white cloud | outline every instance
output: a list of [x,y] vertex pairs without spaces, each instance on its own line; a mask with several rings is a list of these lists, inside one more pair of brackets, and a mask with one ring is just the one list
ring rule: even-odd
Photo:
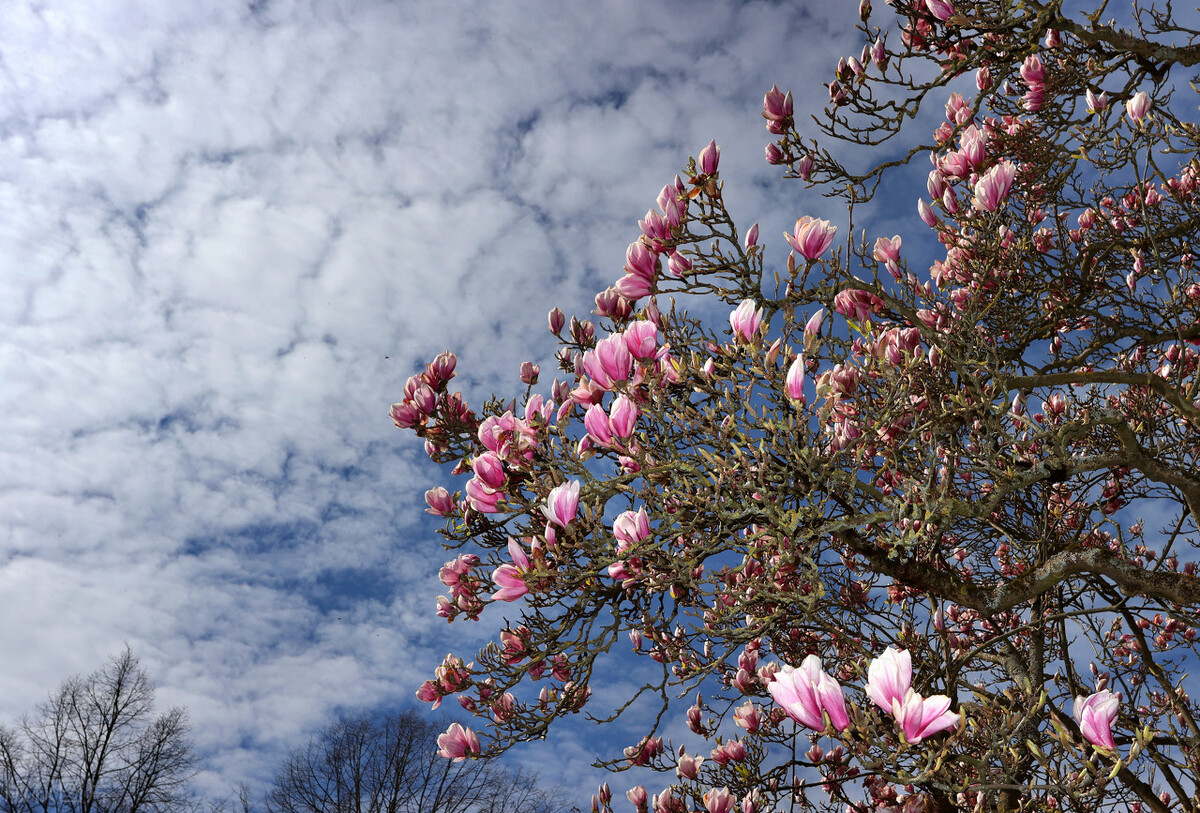
[[[269,775],[273,761],[343,707],[407,700],[454,639],[469,651],[484,630],[445,625],[431,613],[443,553],[421,512],[424,487],[441,476],[412,438],[391,428],[386,409],[420,362],[449,347],[460,351],[462,380],[474,404],[491,388],[510,388],[522,358],[549,359],[544,313],[554,304],[584,315],[595,291],[617,278],[637,221],[691,153],[716,136],[738,210],[788,221],[784,193],[765,189],[759,99],[771,82],[808,81],[832,68],[834,31],[806,12],[768,3],[606,3],[562,8],[537,2],[459,3],[298,2],[171,4],[126,0],[107,3],[10,3],[0,26],[0,341],[0,405],[6,418],[0,451],[0,610],[9,621],[0,635],[0,718],[14,719],[65,676],[94,669],[127,640],[161,683],[161,701],[190,707],[210,792]],[[590,735],[564,733],[556,749],[588,752]]]

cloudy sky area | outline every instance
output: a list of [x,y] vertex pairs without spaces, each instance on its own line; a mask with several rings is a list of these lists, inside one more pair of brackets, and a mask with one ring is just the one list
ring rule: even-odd
[[[187,705],[204,759],[200,788],[215,796],[267,779],[281,755],[344,710],[406,703],[449,647],[470,652],[482,631],[433,616],[437,567],[447,558],[423,513],[422,492],[441,477],[412,436],[394,429],[386,413],[408,375],[442,349],[457,350],[461,385],[473,405],[491,390],[511,391],[521,359],[548,361],[555,349],[543,325],[550,306],[586,315],[594,293],[620,276],[624,250],[658,191],[712,137],[720,143],[730,206],[769,235],[828,204],[785,182],[763,161],[762,94],[773,82],[795,89],[799,108],[820,106],[836,57],[856,53],[854,3],[690,2],[380,2],[373,0],[272,0],[165,3],[148,0],[10,1],[0,14],[0,373],[5,427],[0,440],[0,720],[14,721],[67,675],[94,670],[127,641],[160,685],[159,703]],[[580,726],[550,746],[581,766],[593,756],[596,732]]]

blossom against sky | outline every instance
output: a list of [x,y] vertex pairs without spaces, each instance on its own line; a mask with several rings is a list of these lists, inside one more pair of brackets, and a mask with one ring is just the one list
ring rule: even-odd
[[[776,2],[429,3],[341,0],[163,3],[144,0],[13,2],[0,15],[0,193],[7,211],[0,232],[0,391],[7,428],[0,437],[0,649],[0,720],[14,721],[67,675],[92,671],[127,642],[160,685],[159,703],[187,705],[203,760],[200,787],[215,796],[268,777],[280,757],[341,711],[406,703],[448,649],[463,649],[479,631],[435,617],[436,571],[444,559],[421,497],[440,474],[386,415],[408,375],[443,349],[458,351],[461,386],[472,403],[514,381],[525,358],[553,367],[544,314],[554,305],[585,316],[594,293],[618,278],[638,219],[690,155],[716,138],[733,207],[775,236],[799,215],[802,194],[763,162],[762,95],[773,83],[793,87],[799,110],[818,108],[836,58],[857,52],[852,9]],[[582,766],[593,757],[592,733],[580,727],[554,746]]]

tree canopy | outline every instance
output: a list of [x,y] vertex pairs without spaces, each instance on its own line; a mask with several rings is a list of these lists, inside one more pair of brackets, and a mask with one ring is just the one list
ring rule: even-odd
[[[660,706],[641,738],[607,764],[673,771],[660,788],[628,791],[637,811],[897,810],[1198,810],[1200,738],[1188,677],[1197,662],[1200,520],[1200,283],[1196,270],[1200,129],[1180,116],[1197,102],[1186,72],[1200,60],[1200,32],[1182,25],[1169,2],[1112,9],[1059,2],[895,0],[879,10],[860,5],[862,51],[840,60],[828,82],[829,105],[808,124],[798,121],[790,92],[766,92],[767,160],[792,179],[846,204],[838,224],[802,213],[784,243],[737,226],[723,199],[719,147],[710,143],[661,194],[629,247],[623,275],[595,298],[596,322],[550,312],[562,377],[541,391],[533,364],[522,368],[523,396],[501,395],[473,410],[451,386],[457,360],[445,353],[408,381],[391,417],[423,439],[430,458],[468,479],[453,492],[438,486],[425,495],[457,556],[443,568],[442,617],[477,619],[486,603],[507,601],[519,616],[469,663],[451,654],[418,694],[431,703],[453,695],[486,722],[486,730],[447,732],[448,757],[499,752],[583,708],[605,720],[616,710],[589,704],[594,671],[620,645],[654,661],[656,674],[636,694]],[[932,166],[906,236],[859,231],[903,168],[929,159]],[[662,729],[683,721],[695,736],[691,748],[662,740]],[[937,237],[936,256],[907,250],[925,233]],[[931,135],[913,128],[945,105]],[[861,171],[862,147],[886,158]]]
[[153,710],[155,687],[128,647],[92,674],[67,680],[16,727],[0,727],[0,810],[8,813],[172,813],[189,809],[193,800],[186,784],[193,777],[195,760],[186,711],[176,707],[156,716]]
[[563,809],[552,790],[539,786],[536,778],[523,771],[508,771],[495,764],[445,760],[437,755],[438,731],[434,724],[411,711],[398,714],[366,715],[340,720],[320,732],[306,747],[294,749],[282,765],[264,799],[267,813],[557,813]]

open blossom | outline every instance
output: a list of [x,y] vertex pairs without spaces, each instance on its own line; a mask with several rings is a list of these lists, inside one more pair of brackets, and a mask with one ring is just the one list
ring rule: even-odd
[[632,371],[634,358],[624,337],[619,333],[598,341],[594,348],[584,353],[582,361],[583,369],[593,383],[605,390],[610,389],[614,383],[627,380]]
[[755,306],[754,300],[746,299],[730,314],[730,323],[736,337],[740,337],[747,341],[751,341],[761,325],[762,319],[762,309]]
[[821,659],[814,655],[809,655],[804,659],[799,670],[785,665],[766,686],[775,702],[782,707],[789,716],[803,725],[816,731],[823,731],[826,726],[821,712],[828,714],[831,725],[838,731],[844,731],[850,723],[841,686],[823,670]]
[[457,723],[452,723],[444,734],[439,735],[437,742],[439,748],[438,755],[457,762],[480,753],[480,743],[475,733],[470,728],[465,728]]
[[911,744],[916,744],[928,737],[957,725],[959,718],[957,713],[949,711],[950,699],[942,694],[923,698],[917,692],[909,690],[903,701],[893,700],[891,712],[904,734],[906,740]]
[[679,757],[677,765],[676,772],[681,778],[696,779],[698,775],[699,769],[704,761],[704,757],[690,755],[685,753]]
[[1085,698],[1081,696],[1076,697],[1074,704],[1074,715],[1084,737],[1091,744],[1112,750],[1116,748],[1112,735],[1111,728],[1117,717],[1119,710],[1119,697],[1110,691],[1102,690]]
[[888,646],[883,654],[872,661],[868,668],[868,681],[864,688],[868,696],[884,711],[888,713],[892,712],[894,702],[903,701],[911,686],[912,665],[910,653],[906,650],[898,650]]
[[900,251],[902,244],[902,239],[900,235],[895,235],[891,238],[878,237],[874,245],[873,254],[875,259],[886,263],[890,266],[898,262],[900,257]]
[[550,522],[565,529],[577,515],[581,484],[578,480],[560,485],[551,490],[547,499],[547,505],[543,507],[543,512]]
[[633,545],[639,543],[650,535],[649,519],[643,506],[637,512],[629,511],[622,512],[613,522],[613,532],[619,543],[627,545]]
[[1016,166],[1008,161],[1001,161],[986,172],[975,184],[972,203],[975,209],[980,211],[995,212],[1008,195],[1016,173]]
[[466,493],[468,503],[473,510],[482,513],[499,513],[498,504],[505,496],[503,491],[491,489],[479,477],[474,477],[466,483]]
[[525,573],[529,570],[530,562],[521,545],[516,539],[510,537],[508,541],[508,550],[514,565],[501,565],[493,572],[493,580],[501,589],[492,595],[493,600],[513,601],[527,593],[529,589],[524,580]]
[[734,710],[734,719],[736,724],[751,733],[756,732],[761,726],[762,720],[757,707],[752,702],[748,702]]
[[828,220],[819,220],[806,215],[797,220],[793,233],[784,235],[788,242],[797,253],[809,260],[814,260],[821,256],[831,245],[837,230]]
[[706,813],[732,813],[736,800],[727,787],[724,787],[718,790],[714,788],[707,791],[703,794],[703,800],[705,804]]

